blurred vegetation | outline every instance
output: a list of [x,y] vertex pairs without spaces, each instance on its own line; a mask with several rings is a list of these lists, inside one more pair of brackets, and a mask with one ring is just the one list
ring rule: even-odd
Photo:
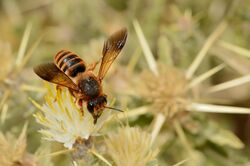
[[[250,67],[250,1],[228,0],[205,0],[201,1],[183,0],[126,0],[111,0],[97,1],[77,0],[73,1],[65,0],[58,1],[54,0],[0,0],[0,120],[0,129],[3,135],[11,135],[17,138],[20,134],[25,123],[28,123],[27,132],[27,152],[32,154],[41,153],[45,154],[63,149],[62,145],[52,142],[48,144],[37,131],[42,127],[35,122],[33,115],[37,110],[28,99],[30,97],[43,104],[45,91],[42,81],[33,72],[32,67],[43,62],[52,61],[55,53],[64,48],[78,53],[88,64],[100,59],[103,42],[107,36],[124,26],[128,28],[128,39],[121,56],[116,60],[104,81],[104,88],[110,99],[116,98],[116,106],[131,110],[145,106],[151,105],[155,100],[139,93],[141,85],[146,82],[142,73],[150,72],[144,56],[144,52],[137,37],[133,24],[134,19],[138,21],[153,54],[158,63],[167,70],[173,66],[184,73],[193,61],[210,35],[222,21],[227,22],[226,30],[210,48],[207,55],[194,75],[199,75],[220,64],[225,64],[223,70],[210,77],[201,85],[192,90],[192,100],[207,103],[250,108],[249,78],[246,84],[213,93],[205,93],[208,87],[244,76],[249,75]],[[245,114],[194,113],[184,112],[173,117],[167,117],[153,146],[159,148],[158,165],[173,165],[185,159],[184,165],[250,165],[250,116]],[[128,118],[130,126],[138,126],[148,132],[152,131],[157,115],[154,107],[150,107],[150,113]],[[37,163],[40,165],[69,165],[71,156],[67,153]],[[105,128],[104,132],[113,132],[120,123],[116,122]],[[157,80],[151,80],[160,82],[167,75],[163,75]]]

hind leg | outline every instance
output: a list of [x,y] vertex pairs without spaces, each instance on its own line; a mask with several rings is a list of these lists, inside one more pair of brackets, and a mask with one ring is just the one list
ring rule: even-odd
[[[58,85],[56,85],[56,90],[60,95],[62,91],[62,86]],[[55,103],[57,100],[57,94],[54,100]]]
[[95,62],[89,65],[88,69],[89,71],[93,71],[99,62],[98,60],[97,62]]

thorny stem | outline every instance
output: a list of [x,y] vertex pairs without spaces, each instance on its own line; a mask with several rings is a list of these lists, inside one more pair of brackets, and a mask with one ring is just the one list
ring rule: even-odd
[[223,33],[227,26],[226,22],[223,22],[218,25],[218,26],[214,31],[208,38],[198,54],[195,59],[190,66],[187,71],[186,76],[188,79],[192,78],[193,75],[201,63],[208,51],[213,44],[219,36]]
[[226,65],[222,64],[220,65],[219,65],[213,68],[197,77],[193,79],[192,80],[188,85],[188,89],[192,88],[204,81],[208,78],[210,77],[224,68],[225,66]]
[[19,48],[17,57],[16,64],[18,66],[20,65],[24,56],[25,52],[28,42],[29,37],[31,32],[32,27],[33,26],[29,23],[26,27],[21,43],[20,48]]
[[67,149],[59,151],[44,155],[38,157],[37,159],[40,160],[46,157],[52,157],[63,154],[71,152],[75,150],[76,149]]
[[20,87],[21,90],[25,91],[38,92],[43,92],[41,93],[46,92],[46,89],[45,89],[41,87],[30,85],[26,84],[22,84]]
[[185,163],[191,159],[189,158],[187,158],[173,165],[174,166],[179,166]]
[[181,142],[186,149],[189,154],[192,158],[194,158],[194,154],[192,150],[192,148],[188,141],[182,128],[180,124],[176,119],[173,124],[174,124],[174,127],[178,136],[179,136]]
[[136,49],[134,53],[133,53],[129,62],[127,66],[128,72],[129,73],[133,73],[133,71],[135,67],[138,62],[141,55],[141,49],[139,48],[137,49]]
[[107,123],[113,120],[120,120],[127,119],[131,117],[134,117],[142,115],[147,113],[151,113],[147,110],[149,110],[149,106],[140,106],[142,107],[138,107],[133,109],[129,111],[125,111],[124,113],[118,113],[109,117],[106,121],[106,123]]
[[3,125],[5,121],[7,117],[8,107],[9,109],[9,107],[7,103],[5,103],[2,108],[1,113],[0,120]]
[[208,89],[208,93],[210,93],[224,90],[238,86],[239,86],[246,83],[250,82],[250,75],[245,75],[247,76],[242,76],[242,77],[231,80],[217,85],[213,86]]
[[91,149],[88,151],[97,157],[101,160],[106,164],[109,166],[112,166],[112,164],[106,159],[101,155],[96,152],[95,150]]
[[157,68],[157,65],[153,55],[149,47],[144,35],[140,26],[137,20],[134,20],[133,23],[134,27],[140,43],[146,59],[149,66],[149,67],[153,73],[157,76],[159,75]]
[[153,130],[151,134],[151,145],[153,144],[162,127],[166,119],[166,118],[162,113],[158,113],[160,114],[157,114],[155,123],[154,124]]
[[45,34],[44,32],[35,42],[31,47],[29,50],[27,50],[26,56],[23,57],[22,60],[17,68],[17,71],[19,71],[26,65],[28,61],[31,57],[38,46],[42,40]]
[[244,114],[248,114],[250,113],[250,109],[249,108],[237,107],[229,106],[225,106],[210,104],[196,103],[192,103],[188,105],[187,104],[186,110],[189,111],[208,112],[206,113],[231,113]]
[[222,40],[218,43],[219,45],[220,46],[231,51],[236,53],[237,54],[241,55],[242,56],[246,56],[244,57],[250,58],[250,51],[248,49],[232,44]]
[[10,94],[10,90],[9,89],[5,90],[5,91],[0,102],[0,110],[2,108],[8,98]]

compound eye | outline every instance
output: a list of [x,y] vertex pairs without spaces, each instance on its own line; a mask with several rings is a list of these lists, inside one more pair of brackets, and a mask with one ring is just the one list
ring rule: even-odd
[[88,102],[87,107],[88,111],[91,113],[95,112],[94,111],[94,103],[92,102]]

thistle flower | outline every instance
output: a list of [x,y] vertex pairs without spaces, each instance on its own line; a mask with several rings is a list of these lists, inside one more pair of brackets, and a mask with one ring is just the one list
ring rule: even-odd
[[26,133],[27,125],[25,125],[21,133],[17,139],[14,138],[13,135],[9,134],[6,137],[1,131],[0,134],[0,165],[3,166],[17,166],[15,165],[22,166],[36,166],[36,158],[32,155],[26,152]]
[[159,76],[154,75],[152,72],[148,71],[144,71],[140,77],[143,81],[144,79],[143,84],[138,85],[140,86],[139,90],[141,95],[154,104],[151,105],[153,109],[149,109],[151,110],[155,113],[162,113],[166,116],[171,117],[177,112],[181,110],[185,109],[186,104],[188,103],[188,99],[186,94],[187,88],[187,81],[183,72],[173,67],[166,67],[160,64],[158,66]]
[[126,126],[118,129],[117,134],[113,134],[108,136],[108,137],[105,141],[107,147],[108,153],[111,157],[117,166],[144,166],[148,164],[152,164],[156,162],[157,161],[156,157],[158,153],[158,150],[152,148],[151,145],[151,138],[149,134],[136,127],[130,127]]
[[[154,106],[158,105],[160,101],[165,101],[165,107],[169,110],[179,110],[183,109],[187,111],[213,112],[222,113],[237,113],[248,114],[250,113],[250,109],[246,108],[226,106],[220,106],[212,104],[195,103],[196,98],[192,95],[192,91],[197,87],[204,81],[223,69],[226,66],[223,64],[219,65],[196,77],[194,76],[195,72],[199,66],[206,55],[209,49],[222,34],[227,27],[227,23],[225,22],[220,23],[213,33],[208,37],[203,46],[190,66],[185,72],[169,67],[158,65],[150,49],[144,36],[141,28],[138,22],[134,20],[134,27],[135,29],[151,72],[147,72],[147,76],[145,76],[145,81],[143,81],[145,87],[149,89],[148,91],[144,89],[146,96],[150,98],[150,95],[153,103],[154,101]],[[207,93],[216,92],[222,90],[228,89],[245,83],[250,81],[249,75],[248,75],[226,82],[211,87],[205,90]],[[152,110],[155,112],[155,109]],[[163,106],[160,107],[164,108]]]
[[99,118],[96,124],[93,123],[93,118],[92,116],[87,110],[84,106],[84,116],[81,111],[77,106],[72,96],[67,89],[64,89],[56,91],[56,88],[50,86],[46,84],[47,90],[48,88],[48,93],[45,97],[45,102],[42,106],[33,100],[32,101],[35,106],[41,110],[41,112],[39,112],[34,115],[38,123],[44,126],[45,128],[40,130],[45,139],[52,141],[56,141],[64,144],[65,147],[71,149],[76,142],[80,139],[88,140],[90,136],[98,135],[98,131],[102,126],[110,113],[108,111],[104,111],[102,115]]
[[[149,76],[145,76],[146,80],[142,81],[147,90],[143,89],[146,93],[147,98],[151,99],[152,108],[147,111],[157,112],[160,108],[164,114],[161,113],[157,114],[156,118],[151,135],[154,142],[161,129],[169,112],[171,116],[175,115],[176,111],[189,111],[208,112],[225,113],[229,113],[250,114],[250,109],[246,108],[226,106],[211,104],[196,103],[197,99],[193,92],[197,89],[202,82],[209,78],[216,73],[223,69],[226,66],[223,64],[217,66],[198,76],[194,76],[196,71],[209,50],[218,38],[220,37],[227,26],[225,22],[220,23],[213,33],[208,37],[203,46],[197,55],[197,56],[185,72],[180,71],[165,66],[165,70],[161,65],[157,64],[144,36],[141,28],[138,22],[135,19],[134,23],[134,27],[142,48],[149,67],[151,71],[146,73]],[[204,92],[209,92],[207,93],[215,92],[237,86],[250,81],[249,75],[241,77],[240,78],[216,85],[204,90]]]

